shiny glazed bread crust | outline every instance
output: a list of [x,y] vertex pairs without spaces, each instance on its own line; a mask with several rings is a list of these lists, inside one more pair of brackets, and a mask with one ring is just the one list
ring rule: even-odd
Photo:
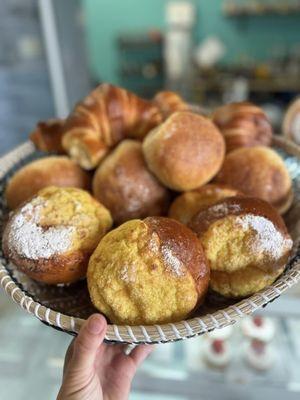
[[180,223],[171,219],[163,217],[149,217],[144,220],[144,222],[149,228],[151,232],[156,232],[160,240],[160,245],[169,249],[181,262],[191,274],[194,278],[199,296],[199,302],[203,301],[203,295],[205,295],[209,281],[209,276],[210,272],[206,258],[200,241],[195,234],[191,230]]

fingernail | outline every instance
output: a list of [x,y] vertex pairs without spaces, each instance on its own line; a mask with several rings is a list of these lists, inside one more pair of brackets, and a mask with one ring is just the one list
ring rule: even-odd
[[89,318],[87,327],[90,333],[94,334],[95,335],[100,333],[103,329],[103,324],[101,316],[95,315],[94,315]]

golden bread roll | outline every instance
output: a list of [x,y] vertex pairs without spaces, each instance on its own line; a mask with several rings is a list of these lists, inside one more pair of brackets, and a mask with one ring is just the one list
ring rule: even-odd
[[162,114],[164,119],[165,119],[175,112],[180,111],[186,111],[190,108],[189,104],[184,101],[180,95],[174,92],[170,91],[160,91],[155,95],[153,99],[153,103],[158,107]]
[[109,150],[126,137],[141,139],[154,127],[158,125],[162,119],[162,115],[156,106],[151,102],[140,98],[127,90],[108,84],[102,84],[92,91],[89,95],[76,105],[74,109],[68,117],[64,126],[62,144],[67,153],[82,167],[86,169],[92,169],[96,167]]
[[196,213],[202,210],[224,198],[242,195],[242,193],[232,187],[220,184],[208,184],[194,190],[186,192],[180,195],[175,199],[171,205],[168,213],[169,217],[179,221],[184,224],[188,224]]
[[195,308],[201,304],[206,293],[209,281],[209,268],[200,242],[192,231],[178,222],[164,217],[149,217],[144,220],[130,220],[107,234],[100,242],[90,259],[87,274],[88,287],[92,302],[99,311],[103,313],[114,323],[131,325],[164,323],[179,321],[186,318]]
[[169,117],[165,122],[148,134],[143,143],[143,148],[144,154],[148,167],[165,186],[178,191],[185,191],[197,188],[211,180],[219,170],[223,161],[225,150],[224,140],[218,129],[208,118],[189,112],[176,112]]
[[216,182],[227,184],[239,190],[246,195],[263,199],[271,204],[281,213],[286,212],[290,206],[293,198],[292,191],[292,182],[283,160],[274,150],[261,146],[247,148],[240,148],[228,154],[220,171],[215,180]]
[[94,176],[93,183],[93,193],[96,198],[109,209],[112,215],[114,222],[119,224],[133,218],[143,218],[147,216],[159,215],[163,215],[167,210],[169,202],[169,194],[167,189],[161,185],[153,175],[148,170],[143,155],[142,148],[142,144],[137,141],[128,139],[121,142],[104,160],[98,168]]
[[89,257],[98,244],[102,236],[108,231],[112,224],[112,219],[108,210],[94,199],[89,193],[77,188],[60,188],[52,186],[41,190],[28,202],[24,204],[12,214],[5,228],[3,239],[3,250],[6,257],[11,261],[22,271],[34,280],[50,284],[71,283],[85,276]]
[[270,146],[272,139],[272,127],[265,112],[259,107],[253,104],[246,102],[238,102],[224,105],[216,109],[212,116],[213,122],[217,125],[224,136],[226,143],[226,151],[229,152],[240,147],[248,147],[260,145]]
[[250,295],[273,283],[278,276],[283,272],[293,244],[283,220],[276,210],[264,200],[246,197],[231,197],[220,201],[195,215],[188,226],[196,233],[200,239],[211,268],[211,280],[210,285],[213,290],[226,297],[238,298]]
[[282,127],[283,133],[286,137],[294,141],[295,143],[300,144],[300,98],[298,98],[292,102],[289,106],[284,116],[283,123]]
[[66,120],[60,119],[51,119],[46,121],[42,121],[38,123],[35,129],[29,136],[31,141],[35,144],[36,148],[42,151],[49,152],[54,152],[63,154],[65,151],[62,146],[62,141],[63,127]]
[[32,162],[23,167],[16,172],[9,181],[5,193],[5,197],[9,208],[14,209],[29,199],[41,189],[52,185],[62,187],[75,187],[85,189],[90,189],[91,179],[87,172],[83,171],[76,163],[67,157],[63,156],[52,156],[50,157],[42,158]]

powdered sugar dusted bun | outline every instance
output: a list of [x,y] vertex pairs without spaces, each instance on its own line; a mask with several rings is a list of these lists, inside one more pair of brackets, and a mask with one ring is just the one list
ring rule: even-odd
[[195,215],[189,225],[197,234],[203,245],[206,255],[211,267],[211,286],[213,290],[227,297],[243,297],[256,292],[273,283],[283,271],[293,244],[283,220],[276,210],[266,202],[256,198],[240,197],[232,197],[220,201]]
[[201,243],[192,231],[176,221],[162,217],[149,217],[144,220],[130,220],[107,234],[100,242],[90,259],[87,274],[88,286],[92,302],[98,310],[105,314],[112,322],[131,325],[173,322],[186,318],[203,300],[207,290],[209,279],[209,269]]
[[291,204],[293,198],[291,178],[282,158],[272,149],[260,146],[237,149],[226,156],[221,169],[215,179],[216,182],[229,185],[239,190],[246,195],[263,199],[271,204],[282,214],[287,211]]
[[143,155],[141,142],[133,140],[124,140],[108,155],[98,168],[93,179],[93,192],[96,198],[109,209],[115,222],[119,224],[131,219],[138,218],[143,218],[154,215],[164,215],[167,210],[169,202],[169,192],[150,172],[147,168]]
[[66,188],[48,187],[38,192],[36,196],[19,208],[11,215],[4,232],[3,241],[3,249],[6,256],[22,271],[32,278],[42,282],[53,284],[73,282],[85,276],[89,256],[97,245],[100,239],[112,225],[112,221],[109,211],[83,190],[72,188]]
[[222,136],[218,129],[209,118],[190,112],[176,112],[169,117],[165,122],[150,132],[146,137],[143,143],[143,150],[146,162],[151,172],[167,187],[179,191],[183,191],[192,190],[201,186],[208,182],[217,174],[222,164],[225,151],[225,144]]
[[213,121],[217,125],[224,136],[226,143],[226,151],[229,152],[240,147],[248,147],[260,145],[269,146],[272,140],[272,128],[271,124],[263,110],[259,107],[249,102],[237,102],[224,105],[215,110],[212,116]]

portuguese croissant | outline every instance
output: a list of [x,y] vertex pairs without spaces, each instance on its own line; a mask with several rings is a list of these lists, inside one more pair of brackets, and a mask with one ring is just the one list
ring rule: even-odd
[[229,152],[240,147],[250,147],[260,145],[269,146],[272,139],[272,127],[264,111],[259,107],[248,102],[241,102],[239,103],[235,103],[227,104],[216,109],[212,116],[213,122],[217,125],[224,136],[226,143],[227,152]]
[[162,118],[160,111],[154,104],[141,98],[126,90],[109,84],[101,84],[79,103],[75,107],[66,121],[63,131],[64,131],[62,142],[64,148],[70,156],[78,162],[80,166],[86,169],[92,169],[96,167],[109,150],[126,137],[141,139],[153,128],[161,122]]

